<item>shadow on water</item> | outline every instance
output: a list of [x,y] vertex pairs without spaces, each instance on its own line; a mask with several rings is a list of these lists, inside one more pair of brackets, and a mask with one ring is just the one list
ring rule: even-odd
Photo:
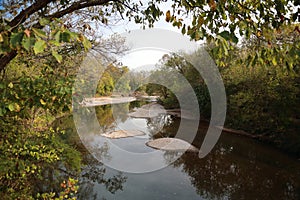
[[[255,140],[240,136],[223,133],[217,144],[209,155],[201,160],[196,153],[184,153],[178,160],[166,167],[160,170],[148,173],[140,174],[135,174],[120,172],[105,166],[82,148],[84,165],[83,164],[80,180],[79,199],[167,199],[263,199],[300,199],[300,161],[263,144]],[[110,105],[97,107],[96,110],[97,117],[101,128],[100,132],[106,132],[118,129],[126,129],[128,120],[134,120],[141,128],[147,134],[142,141],[163,137],[174,137],[181,120],[169,115],[160,115],[154,118],[134,119],[128,117],[126,113],[144,104],[142,103],[133,102],[130,104],[120,104],[112,110]],[[135,138],[114,139],[116,144],[133,151],[136,147],[138,152],[148,151],[150,148],[142,145],[134,146],[132,142]],[[207,123],[200,123],[198,132],[193,144],[199,148],[206,133]],[[96,151],[103,157],[109,157],[107,152],[108,148],[104,145]],[[164,155],[166,162],[176,156],[177,152],[165,152]],[[74,128],[69,128],[75,133]],[[188,120],[185,124],[188,126]]]

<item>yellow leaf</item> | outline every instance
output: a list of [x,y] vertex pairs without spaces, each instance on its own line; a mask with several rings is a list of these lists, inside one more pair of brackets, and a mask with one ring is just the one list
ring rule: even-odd
[[46,102],[42,99],[40,99],[40,103],[43,105],[46,105]]
[[13,83],[11,81],[8,85],[9,88],[13,88]]
[[261,31],[258,31],[257,34],[258,37],[261,37]]
[[166,21],[169,22],[170,22],[171,16],[170,11],[169,9],[166,13]]
[[15,111],[18,112],[21,110],[20,106],[18,105],[20,104],[15,103]]
[[275,67],[277,65],[277,61],[275,57],[273,57],[272,62]]

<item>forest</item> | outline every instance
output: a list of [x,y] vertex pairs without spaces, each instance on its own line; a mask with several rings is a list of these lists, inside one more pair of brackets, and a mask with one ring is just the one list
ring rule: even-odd
[[[79,185],[77,178],[80,173],[86,154],[77,139],[70,138],[66,124],[58,124],[60,118],[72,115],[72,106],[73,86],[77,71],[89,50],[97,51],[104,61],[114,61],[130,49],[124,45],[125,41],[116,34],[105,38],[97,30],[103,28],[112,27],[119,21],[135,23],[143,29],[154,28],[158,21],[162,20],[194,41],[205,41],[197,53],[176,52],[164,55],[152,73],[153,79],[161,77],[168,71],[176,71],[188,80],[196,94],[201,112],[201,118],[209,121],[211,108],[210,96],[205,81],[190,62],[197,56],[205,56],[204,51],[208,52],[215,62],[220,72],[226,90],[227,108],[225,128],[244,131],[256,140],[262,141],[266,145],[270,145],[298,159],[300,154],[300,4],[298,0],[255,1],[209,0],[196,1],[192,0],[174,1],[155,0],[145,1],[120,0],[116,1],[106,0],[2,0],[0,4],[0,93],[1,97],[0,112],[0,191],[1,199],[76,199]],[[161,96],[159,102],[167,108],[178,108],[179,104],[174,93],[165,87],[153,84],[139,85],[140,81],[148,76],[149,72],[136,72],[118,62],[111,62],[102,75],[97,87],[96,96],[111,96],[117,87],[125,93],[121,95],[130,95],[136,93]],[[184,94],[185,88],[180,87],[180,82],[174,77],[171,83],[178,92]],[[111,121],[111,116],[100,109],[103,121]],[[106,181],[107,187],[113,188],[112,182]]]

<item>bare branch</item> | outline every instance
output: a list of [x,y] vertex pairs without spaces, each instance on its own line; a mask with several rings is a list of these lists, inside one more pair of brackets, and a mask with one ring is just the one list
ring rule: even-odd
[[48,17],[51,19],[54,18],[60,18],[77,10],[78,10],[89,7],[103,5],[113,0],[92,0],[90,1],[85,1],[87,2],[80,1],[73,4],[67,8],[61,11],[59,11],[51,15],[47,16]]

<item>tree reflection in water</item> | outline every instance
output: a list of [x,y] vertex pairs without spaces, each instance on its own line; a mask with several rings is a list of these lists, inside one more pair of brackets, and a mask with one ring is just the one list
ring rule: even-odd
[[199,159],[197,154],[187,153],[184,154],[172,165],[177,168],[182,168],[182,171],[190,176],[191,182],[197,190],[198,194],[205,199],[299,199],[300,195],[300,182],[299,163],[294,163],[294,168],[290,168],[287,166],[281,167],[277,166],[275,167],[264,161],[258,162],[250,157],[242,157],[234,153],[231,148],[225,148],[219,143],[212,152],[206,157],[202,159]]
[[85,157],[84,162],[84,167],[83,167],[81,175],[79,184],[80,186],[78,195],[78,199],[98,199],[98,191],[95,191],[96,186],[99,185],[104,185],[107,191],[113,194],[117,192],[118,191],[122,191],[123,189],[123,185],[126,181],[128,177],[124,176],[122,172],[117,172],[116,174],[109,176],[110,177],[105,176],[106,172],[106,168],[104,167],[102,163],[95,159],[91,154],[87,154]]
[[[190,177],[191,184],[196,188],[198,194],[205,199],[295,199],[300,199],[300,163],[294,160],[290,160],[288,156],[274,149],[268,148],[256,141],[246,138],[224,133],[211,153],[203,159],[199,159],[198,154],[192,153],[184,153],[172,166],[180,169]],[[148,125],[150,130],[154,130],[157,125],[163,123],[164,127],[158,134],[154,134],[152,138],[169,137],[174,137],[179,126],[180,120],[169,116],[160,116],[154,119],[148,120]],[[193,143],[195,146],[200,147],[207,129],[207,124],[201,123],[199,127],[198,133]],[[178,156],[181,152],[165,152],[164,157],[167,163],[173,158]]]
[[[78,199],[98,199],[98,193],[95,189],[97,185],[103,185],[107,191],[113,194],[118,191],[123,191],[123,184],[126,182],[127,178],[122,172],[116,172],[115,174],[111,174],[107,175],[107,169],[102,163],[95,159],[93,155],[84,147],[76,131],[73,120],[72,116],[67,117],[63,118],[56,122],[62,129],[66,130],[63,140],[64,139],[70,144],[76,148],[81,154],[82,163],[81,164],[81,174],[77,177],[79,180],[79,184]],[[112,128],[112,121],[108,120],[112,117],[112,112],[105,106],[100,109],[96,109],[97,114],[102,114],[107,119],[108,119],[106,128]],[[109,160],[108,148],[110,147],[106,144],[105,144],[94,151],[92,151],[97,153],[96,157],[105,157]],[[71,174],[71,172],[60,172],[64,173],[59,176],[67,176]],[[51,187],[54,184],[50,183],[45,183]],[[89,122],[88,117],[85,123]],[[72,174],[73,177],[78,175]],[[66,173],[66,175],[63,174]]]
[[[85,163],[80,181],[79,199],[96,199],[100,196],[112,196],[105,194],[105,191],[97,192],[97,188],[101,185],[111,194],[115,194],[114,199],[126,199],[131,191],[125,191],[129,184],[134,184],[134,188],[142,190],[148,184],[147,179],[153,180],[157,180],[156,184],[160,191],[156,190],[158,194],[165,195],[167,191],[162,184],[162,180],[171,179],[181,181],[182,174],[187,175],[190,181],[190,185],[196,189],[198,199],[290,199],[300,199],[300,165],[299,161],[248,138],[223,133],[217,144],[211,153],[203,159],[198,159],[198,154],[192,153],[185,153],[175,162],[163,170],[163,173],[159,172],[155,172],[141,175],[123,174],[119,172],[108,169],[101,163],[94,159],[90,154],[86,154],[84,159]],[[149,140],[162,137],[174,137],[181,120],[168,115],[161,115],[155,118],[145,119],[149,136]],[[128,115],[121,115],[126,112],[140,105],[129,104],[129,106],[121,103],[120,107],[116,107],[120,117],[116,119],[109,106],[96,109],[99,122],[105,132],[115,128],[118,122],[123,122],[128,119]],[[203,140],[206,130],[207,124],[200,124],[198,132],[193,144],[199,148]],[[167,163],[173,158],[178,155],[178,152],[165,152],[164,158]],[[105,146],[100,150],[94,151],[102,154],[99,156],[105,156]],[[178,183],[174,182],[174,186],[168,185],[169,189],[176,189]],[[178,192],[183,196],[187,195],[184,190]],[[151,199],[149,192],[143,199]],[[178,169],[178,174],[171,173],[173,169]],[[173,195],[171,199],[177,199]],[[122,191],[121,195],[118,191]]]

